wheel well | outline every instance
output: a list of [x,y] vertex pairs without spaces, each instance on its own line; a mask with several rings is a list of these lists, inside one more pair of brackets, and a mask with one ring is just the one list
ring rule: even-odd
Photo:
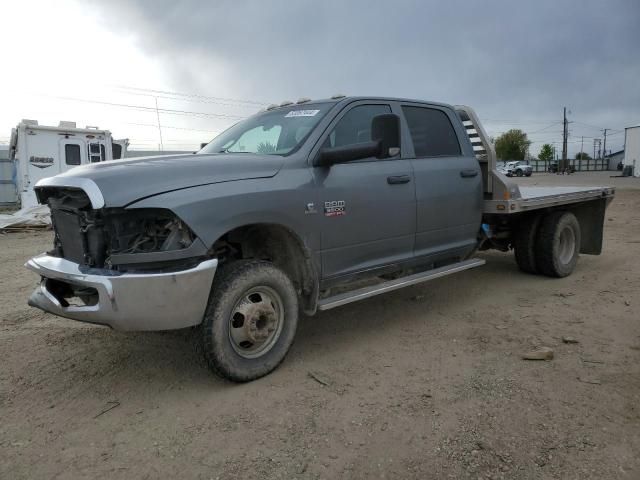
[[315,313],[318,294],[318,281],[310,252],[300,238],[289,229],[280,225],[270,224],[253,224],[236,228],[222,235],[213,245],[212,252],[218,259],[221,264],[230,261],[244,259],[257,259],[270,261],[285,272],[294,284],[305,313],[311,314]]

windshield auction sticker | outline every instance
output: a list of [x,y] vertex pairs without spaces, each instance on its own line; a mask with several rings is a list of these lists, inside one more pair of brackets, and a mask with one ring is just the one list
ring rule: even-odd
[[321,110],[294,110],[296,111],[291,111],[286,114],[284,118],[293,117],[314,116]]

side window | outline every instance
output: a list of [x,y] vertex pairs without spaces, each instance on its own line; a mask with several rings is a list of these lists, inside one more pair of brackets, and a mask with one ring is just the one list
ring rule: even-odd
[[104,160],[104,146],[99,143],[90,143],[88,146],[88,157],[90,163],[94,163],[99,162]]
[[122,147],[120,144],[114,143],[112,141],[112,151],[113,159],[121,159],[122,157]]
[[80,145],[74,144],[65,144],[65,161],[67,165],[81,165],[81,158]]
[[341,118],[325,141],[323,147],[338,147],[371,141],[371,123],[373,118],[377,115],[391,113],[391,108],[387,105],[361,105],[355,107],[350,110]]
[[417,157],[453,156],[460,155],[461,151],[457,136],[449,119],[444,112],[430,108],[402,106],[403,112],[408,124],[413,143],[416,158]]

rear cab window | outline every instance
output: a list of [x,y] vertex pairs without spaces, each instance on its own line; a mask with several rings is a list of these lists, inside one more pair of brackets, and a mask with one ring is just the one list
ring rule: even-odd
[[453,126],[448,116],[441,110],[435,108],[411,106],[404,105],[402,108],[403,113],[407,122],[416,158],[451,156],[457,156],[461,155],[461,150],[459,141]]

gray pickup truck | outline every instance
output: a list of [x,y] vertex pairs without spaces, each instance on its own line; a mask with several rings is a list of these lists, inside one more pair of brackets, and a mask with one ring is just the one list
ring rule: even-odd
[[204,356],[212,370],[233,381],[249,381],[269,373],[281,363],[293,341],[300,311],[310,314],[482,265],[486,262],[473,255],[483,249],[513,250],[520,270],[559,278],[571,274],[579,255],[601,253],[604,213],[615,192],[612,188],[520,187],[495,169],[495,153],[472,108],[409,99],[341,97],[275,105],[227,129],[196,154],[132,159],[83,166],[39,182],[35,188],[39,201],[50,206],[55,233],[53,249],[28,261],[26,266],[42,277],[28,304],[56,315],[124,330],[167,330],[201,325]]

